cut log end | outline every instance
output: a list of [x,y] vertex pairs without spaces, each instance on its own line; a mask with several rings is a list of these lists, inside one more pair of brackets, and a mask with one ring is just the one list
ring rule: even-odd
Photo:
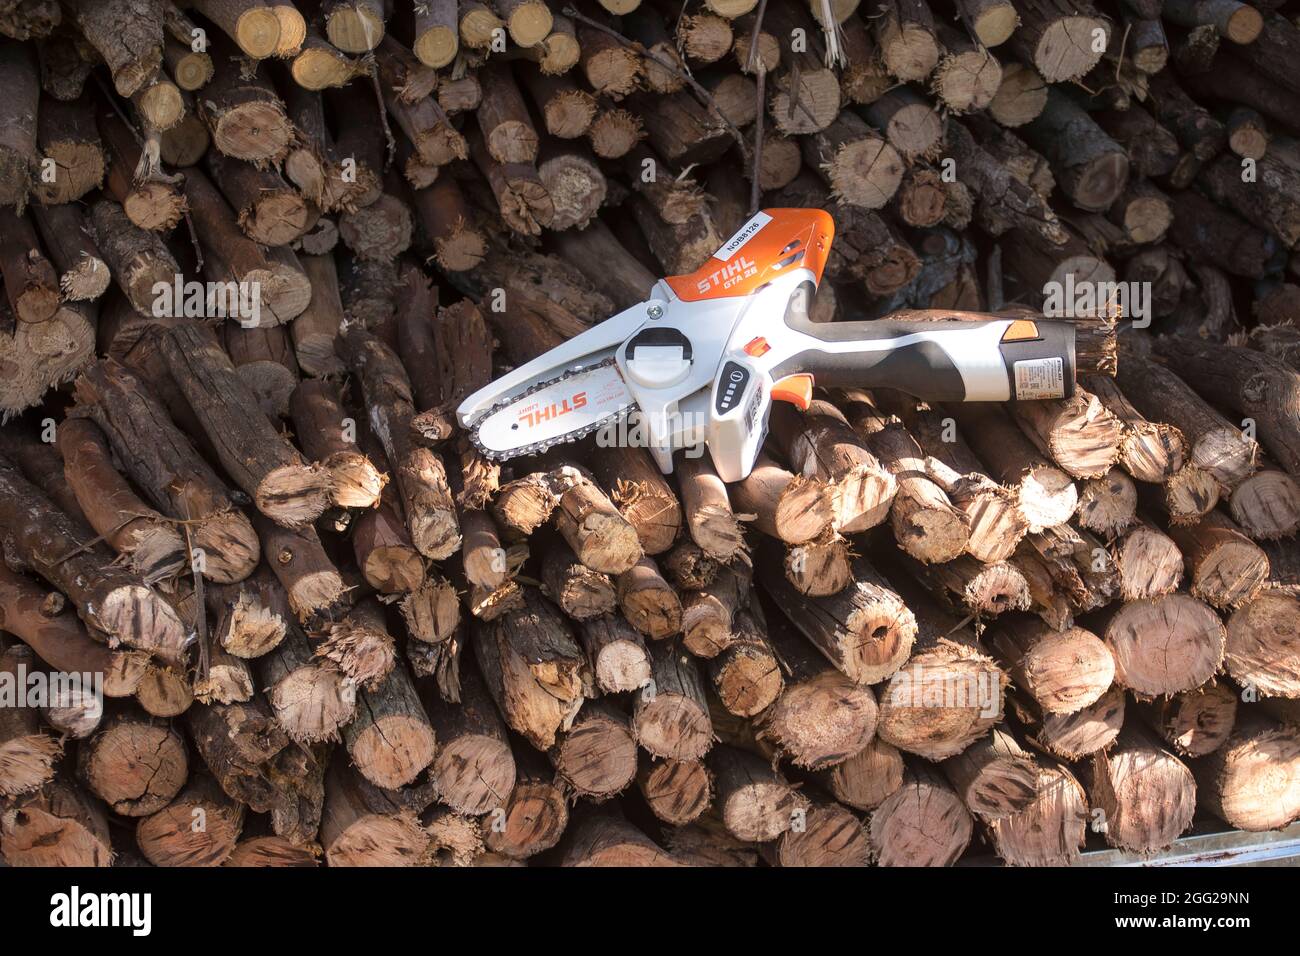
[[1069,475],[1057,468],[1047,465],[1034,467],[1022,480],[1019,489],[1019,501],[1022,512],[1029,523],[1029,532],[1034,533],[1065,523],[1074,512],[1078,503],[1078,491]]
[[568,823],[568,808],[561,790],[549,782],[531,780],[518,783],[511,794],[500,824],[489,828],[483,839],[489,850],[514,860],[521,860],[554,847],[559,841]]
[[1181,433],[1174,427],[1166,424],[1143,421],[1129,424],[1120,449],[1120,463],[1136,479],[1144,482],[1159,483],[1167,481],[1183,467],[1184,444]]
[[699,818],[709,807],[713,798],[713,785],[712,776],[703,762],[696,760],[683,761],[666,759],[646,763],[638,774],[638,785],[651,810],[659,820],[674,826],[684,826]]
[[870,689],[856,684],[837,671],[829,670],[810,679],[790,685],[770,710],[760,718],[760,733],[786,754],[796,766],[814,770],[830,767],[863,750],[872,740],[878,720],[878,707]]
[[55,763],[62,753],[62,747],[58,740],[44,733],[37,733],[18,736],[0,743],[0,796],[11,797],[37,790],[47,784],[53,778]]
[[1043,714],[1034,737],[1035,742],[1052,754],[1063,760],[1077,760],[1108,748],[1114,743],[1123,725],[1126,709],[1125,694],[1122,688],[1114,686],[1094,703],[1068,714]]
[[779,838],[776,853],[777,860],[782,867],[867,866],[871,858],[871,847],[867,832],[861,822],[845,808],[833,803],[815,805],[807,811],[802,827],[788,831]]
[[163,808],[181,791],[188,771],[188,761],[181,737],[164,725],[129,720],[109,725],[84,746],[79,769],[89,788],[115,812],[127,816],[146,816]]
[[1300,697],[1300,597],[1291,588],[1267,589],[1231,615],[1228,621],[1225,663],[1228,673],[1242,686],[1254,688],[1260,695],[1290,698]]
[[579,717],[574,728],[561,739],[555,751],[556,772],[578,794],[599,800],[608,798],[620,792],[630,784],[635,776],[637,763],[637,747],[625,718],[597,709]]
[[1112,468],[1105,476],[1087,481],[1082,484],[1077,514],[1080,526],[1108,538],[1128,527],[1135,519],[1137,503],[1137,489],[1132,480],[1118,468]]
[[[1273,540],[1291,535],[1300,529],[1300,484],[1284,472],[1273,469],[1263,469],[1245,480],[1232,491],[1228,506],[1233,518],[1246,534],[1254,539]],[[1206,510],[1213,507],[1213,501]]]
[[639,705],[636,719],[637,741],[645,749],[656,756],[682,760],[699,760],[709,751],[713,740],[713,728],[708,713],[698,702],[682,695],[659,693]]
[[402,714],[390,714],[376,720],[357,735],[349,749],[352,760],[368,779],[382,787],[395,788],[410,783],[416,773],[432,761],[436,749],[434,735],[427,721]]
[[[840,201],[870,209],[883,208],[898,190],[905,168],[898,150],[881,138],[871,137],[847,143],[840,147],[827,164],[828,178],[833,194]],[[918,140],[926,138],[923,131],[915,134]]]
[[1067,865],[1077,859],[1085,840],[1087,813],[1087,802],[1082,788],[1068,771],[1055,767],[1040,767],[1035,798],[1025,809],[988,823],[997,854],[1008,864],[1014,866],[1058,866]]
[[280,724],[294,741],[305,743],[337,739],[339,729],[353,719],[356,707],[356,687],[352,681],[345,678],[340,670],[333,666],[320,665],[299,668],[280,681],[270,692],[269,701]]
[[1051,83],[1063,83],[1082,77],[1100,61],[1103,52],[1095,50],[1093,39],[1096,30],[1102,30],[1108,38],[1110,33],[1106,21],[1090,16],[1066,16],[1051,22],[1039,37],[1033,52],[1034,64],[1045,80]]
[[1163,488],[1164,503],[1174,524],[1191,524],[1212,510],[1218,502],[1220,495],[1220,485],[1211,472],[1192,464],[1186,464],[1168,479]]
[[872,813],[869,829],[870,841],[879,866],[949,866],[964,852],[969,843],[973,828],[971,817],[955,792],[949,787],[927,776],[920,779],[908,779]]
[[1213,610],[1190,596],[1174,594],[1151,600],[1129,602],[1117,611],[1106,628],[1105,639],[1115,657],[1115,679],[1136,694],[1151,696],[1170,694],[1199,687],[1212,677],[1223,661],[1226,635],[1223,624]]
[[432,26],[418,36],[413,47],[413,51],[422,63],[434,69],[439,69],[451,63],[457,55],[459,44],[459,39],[456,31],[448,27],[440,26]]
[[420,865],[427,855],[429,848],[429,837],[413,814],[404,813],[400,815],[366,814],[355,821],[327,847],[325,852],[327,863],[331,866],[387,867]]
[[30,797],[13,801],[0,812],[0,854],[10,866],[69,867],[105,867],[111,865],[112,855],[107,821],[102,811],[91,799],[69,784],[56,781]]
[[432,774],[438,782],[440,799],[457,812],[478,815],[490,812],[494,808],[507,806],[515,779],[515,763],[508,744],[501,737],[484,734],[461,734],[456,739],[442,744],[434,760]]

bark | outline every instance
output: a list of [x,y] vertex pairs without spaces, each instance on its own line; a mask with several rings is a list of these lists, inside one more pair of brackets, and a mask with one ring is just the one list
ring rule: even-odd
[[474,224],[469,210],[454,179],[443,177],[428,188],[414,193],[414,206],[417,218],[433,250],[433,258],[442,269],[453,272],[470,271],[482,262],[487,252],[485,240]]
[[1259,439],[1284,468],[1293,473],[1300,471],[1300,429],[1296,423],[1297,411],[1300,407],[1300,375],[1279,361],[1242,347],[1197,344],[1162,340],[1159,346],[1160,353],[1180,375],[1195,379],[1199,390],[1216,403],[1244,414],[1257,424]]
[[60,302],[59,281],[53,265],[46,257],[30,220],[25,216],[17,216],[9,209],[0,210],[0,275],[4,280],[5,291],[13,315],[20,323],[39,324],[50,320],[58,311]]
[[217,582],[229,583],[245,579],[257,564],[260,546],[246,517],[234,508],[230,491],[172,422],[164,408],[139,379],[116,362],[108,360],[86,367],[76,385],[78,412],[95,421],[106,437],[121,468],[157,508],[169,518],[195,522],[190,529],[192,547],[200,549],[204,556],[203,576]]
[[127,98],[133,95],[157,72],[161,64],[163,37],[162,4],[148,0],[108,0],[104,2],[78,1],[70,4],[72,19],[86,40],[100,55],[108,66],[118,95]]
[[1030,230],[1048,243],[1059,244],[1066,242],[1068,234],[1044,197],[1016,176],[975,140],[970,131],[960,123],[953,121],[948,126],[947,146],[962,172],[962,180],[977,199],[976,209],[977,221],[989,234],[997,236],[1014,229]]
[[5,39],[0,45],[0,81],[9,93],[0,112],[0,205],[13,206],[20,212],[25,205],[30,191],[33,187],[38,157],[38,132],[37,111],[40,89],[36,60],[31,46]]
[[461,536],[443,462],[434,451],[414,445],[410,423],[415,413],[410,381],[396,354],[376,337],[360,329],[352,329],[342,339],[349,367],[359,377],[370,424],[394,470],[412,540],[420,553],[436,560],[448,557],[460,548]]
[[195,327],[177,326],[160,339],[159,345],[172,376],[211,443],[224,469],[252,498],[261,512],[287,528],[299,528],[317,518],[329,503],[330,477],[320,467],[306,463],[296,450],[277,433],[266,418],[250,411],[257,407],[257,399],[224,352]]
[[111,279],[108,265],[91,235],[89,223],[85,215],[73,204],[33,207],[32,214],[41,238],[52,262],[59,272],[59,287],[64,298],[71,301],[92,301],[98,299],[108,289]]
[[5,489],[0,514],[9,532],[7,543],[10,559],[34,570],[68,596],[85,622],[104,634],[110,646],[124,645],[149,652],[168,664],[176,664],[183,660],[189,639],[177,614],[137,576],[124,569],[113,566],[103,546],[91,546],[89,530],[58,508],[44,493],[25,479],[7,459],[0,459],[0,484]]

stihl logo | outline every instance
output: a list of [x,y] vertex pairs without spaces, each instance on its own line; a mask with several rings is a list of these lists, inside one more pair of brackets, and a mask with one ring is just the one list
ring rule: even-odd
[[736,282],[756,272],[756,263],[741,255],[724,267],[713,272],[708,277],[697,282],[697,288],[699,292],[706,293],[715,287],[727,288]]
[[519,418],[530,428],[559,417],[587,406],[587,392],[578,392],[570,399],[566,399],[537,409],[526,411],[520,414]]

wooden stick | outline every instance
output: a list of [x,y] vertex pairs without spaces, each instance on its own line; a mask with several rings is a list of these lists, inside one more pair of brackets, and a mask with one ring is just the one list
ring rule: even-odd
[[916,633],[915,618],[896,593],[871,565],[859,557],[853,564],[854,584],[837,594],[824,597],[801,596],[771,561],[759,561],[759,574],[769,592],[779,600],[791,620],[837,669],[858,683],[876,683],[897,671],[909,655]]
[[92,301],[97,299],[108,289],[111,279],[109,267],[91,236],[88,220],[74,204],[32,207],[31,213],[41,238],[52,262],[59,271],[59,286],[64,298],[73,301]]
[[12,205],[21,211],[33,186],[38,158],[38,140],[37,107],[40,91],[39,76],[32,46],[5,39],[0,45],[0,80],[11,93],[0,112],[0,196],[0,205]]

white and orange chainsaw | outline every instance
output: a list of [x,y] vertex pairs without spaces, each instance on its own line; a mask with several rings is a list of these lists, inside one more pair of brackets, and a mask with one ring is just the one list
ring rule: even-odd
[[605,428],[607,440],[646,445],[664,473],[671,473],[674,451],[706,446],[721,479],[734,482],[748,476],[764,439],[772,400],[806,408],[816,385],[895,388],[926,401],[1004,401],[1069,397],[1075,388],[1074,327],[1069,323],[1019,319],[811,322],[807,315],[830,249],[834,229],[829,213],[813,209],[769,209],[756,214],[695,273],[659,280],[646,299],[513,370],[467,398],[458,409],[458,419],[482,454],[498,460],[539,452]]

